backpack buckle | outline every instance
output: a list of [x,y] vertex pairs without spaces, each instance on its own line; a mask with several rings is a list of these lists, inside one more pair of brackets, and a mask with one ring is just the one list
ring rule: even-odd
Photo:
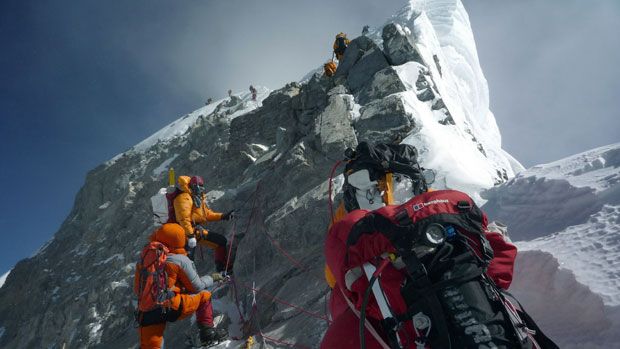
[[492,249],[488,240],[482,236],[481,237],[481,243],[483,255],[483,259],[487,264],[493,259],[494,255],[493,249]]
[[460,201],[458,201],[456,207],[461,211],[467,211],[471,209],[472,207],[472,206],[468,201],[462,200]]
[[403,209],[394,216],[394,217],[401,226],[407,226],[412,224],[413,222],[409,216],[409,215],[406,209]]

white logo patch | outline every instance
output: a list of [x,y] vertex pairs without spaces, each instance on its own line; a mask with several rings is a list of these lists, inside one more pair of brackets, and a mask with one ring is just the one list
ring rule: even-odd
[[418,211],[426,207],[434,204],[449,203],[449,200],[445,199],[436,199],[431,201],[417,204],[413,206],[413,210],[416,211]]

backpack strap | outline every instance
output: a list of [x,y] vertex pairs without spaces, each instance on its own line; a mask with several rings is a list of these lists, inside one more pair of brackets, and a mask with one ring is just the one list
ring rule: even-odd
[[[416,293],[414,297],[418,298],[426,303],[430,310],[433,319],[445,319],[445,317],[442,306],[436,294],[433,290],[432,283],[424,266],[415,254],[411,252],[407,255],[402,257],[408,272],[411,278],[411,289]],[[450,349],[451,345],[450,336],[447,325],[445,321],[435,321],[434,325],[438,335],[437,348],[443,348]],[[409,320],[413,314],[407,314],[406,320]]]
[[[383,349],[391,349],[381,337],[377,332],[370,322],[366,318],[364,324],[366,328],[372,335],[379,344]],[[346,295],[340,286],[338,288],[342,294],[343,297],[347,303],[347,304],[354,314],[360,319],[361,319],[360,313],[355,307]]]
[[[509,298],[516,302],[520,306],[516,310],[519,316],[524,323],[526,327],[534,331],[533,339],[538,346],[543,349],[559,349],[559,346],[554,342],[547,336],[546,336],[533,319],[525,310],[523,306],[516,297],[506,290],[498,290],[502,298]],[[506,300],[510,301],[509,299]]]

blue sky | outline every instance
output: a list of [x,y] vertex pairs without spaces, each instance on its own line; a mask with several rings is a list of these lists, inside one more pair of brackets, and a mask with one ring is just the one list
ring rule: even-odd
[[[403,0],[292,1],[288,0],[242,1],[186,1],[138,0],[127,1],[3,0],[0,4],[0,148],[2,156],[0,180],[4,185],[0,213],[0,237],[4,248],[0,260],[0,275],[21,259],[29,256],[55,233],[71,209],[76,194],[89,170],[137,143],[170,122],[201,106],[208,97],[221,98],[229,88],[239,91],[254,83],[276,89],[327,61],[333,35],[341,30],[357,36],[364,24],[379,25],[404,4]],[[619,103],[620,99],[620,50],[616,33],[620,32],[620,6],[615,0],[591,2],[579,1],[521,1],[465,0],[478,46],[480,61],[490,86],[491,105],[503,135],[504,147],[527,166],[558,159],[590,148],[620,141]]]

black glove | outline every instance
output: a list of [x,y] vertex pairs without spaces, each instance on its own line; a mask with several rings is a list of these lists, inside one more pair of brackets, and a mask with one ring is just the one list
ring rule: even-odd
[[208,233],[207,229],[206,229],[200,225],[196,225],[196,226],[194,229],[194,233],[197,240],[203,240],[207,238]]
[[234,209],[227,212],[222,215],[221,219],[226,221],[230,220],[235,219],[234,215],[235,211]]

